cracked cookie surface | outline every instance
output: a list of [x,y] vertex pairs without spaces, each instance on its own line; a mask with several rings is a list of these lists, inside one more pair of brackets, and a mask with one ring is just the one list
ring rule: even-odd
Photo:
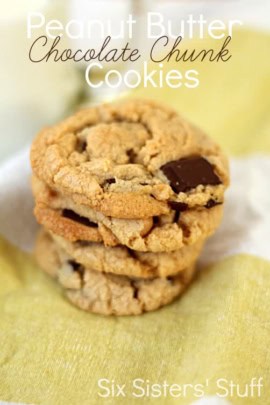
[[53,277],[55,277],[64,288],[67,298],[75,305],[84,310],[105,315],[138,315],[144,312],[153,311],[171,302],[180,295],[191,281],[195,273],[195,266],[184,269],[181,273],[173,277],[147,279],[133,278],[111,274],[100,273],[81,265],[72,259],[64,252],[57,248],[50,235],[42,230],[37,238],[36,254],[38,262],[43,269]]
[[78,263],[83,265],[92,270],[105,273],[109,273],[131,277],[147,278],[172,276],[193,265],[201,252],[205,239],[201,239],[192,245],[181,248],[172,252],[160,252],[156,253],[150,252],[140,252],[129,249],[123,246],[107,247],[102,243],[84,242],[70,242],[59,236],[50,232],[50,234],[57,245]]
[[175,111],[151,101],[136,100],[95,107],[83,110],[59,124],[43,130],[33,142],[31,153],[32,168],[36,176],[47,184],[54,190],[69,196],[75,203],[87,205],[108,216],[120,218],[145,218],[169,213],[173,204],[184,204],[191,208],[206,206],[211,201],[218,203],[223,202],[224,193],[229,181],[227,160],[218,146],[202,132],[178,115]]
[[223,205],[218,205],[208,209],[204,208],[200,210],[188,210],[180,213],[174,212],[163,216],[144,219],[123,219],[106,217],[101,213],[95,211],[88,207],[80,206],[75,206],[72,201],[66,201],[64,206],[69,208],[61,207],[61,199],[60,204],[55,201],[53,205],[58,208],[51,208],[39,202],[36,206],[34,212],[38,222],[47,229],[71,242],[83,241],[98,242],[102,242],[106,246],[114,246],[123,245],[133,250],[144,252],[168,252],[178,250],[184,246],[191,245],[203,238],[208,238],[217,228],[221,220],[223,212]]
[[[218,226],[222,218],[223,210],[223,204],[213,204],[208,208],[201,208],[182,211],[178,211],[178,202],[175,210],[171,209],[167,215],[138,219],[128,219],[108,217],[101,213],[96,211],[85,205],[76,204],[71,198],[52,191],[46,184],[35,177],[32,178],[32,186],[36,201],[35,214],[39,223],[55,233],[63,237],[72,242],[82,240],[97,242],[102,242],[107,246],[111,246],[124,245],[134,250],[143,251],[159,252],[163,251],[167,252],[177,250],[184,246],[195,243],[197,240],[211,236]],[[68,218],[64,213],[70,212]]]

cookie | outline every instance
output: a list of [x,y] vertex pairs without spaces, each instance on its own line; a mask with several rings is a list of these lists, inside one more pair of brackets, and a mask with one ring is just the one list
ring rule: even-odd
[[80,242],[70,242],[56,234],[50,233],[57,246],[61,247],[62,250],[75,261],[92,270],[105,273],[110,273],[118,275],[123,275],[131,277],[147,278],[172,276],[193,265],[197,259],[202,249],[205,240],[202,239],[191,245],[169,253],[165,252],[154,253],[152,252],[140,252],[129,249],[123,246],[110,247],[106,247],[101,243],[95,243],[82,241]]
[[[81,241],[102,242],[107,246],[115,246],[121,244],[116,235],[111,231],[116,227],[121,229],[125,226],[120,219],[107,218],[100,214],[86,207],[88,217],[81,215],[70,209],[53,209],[43,204],[38,203],[35,207],[34,211],[37,221],[51,231],[71,241]],[[129,231],[141,238],[151,230],[153,225],[153,221],[152,217],[147,219],[139,220],[125,220],[127,228],[126,231]],[[102,218],[104,217],[103,221],[98,222],[98,219]],[[83,211],[80,207],[77,211]],[[118,221],[120,221],[119,227],[118,225]]]
[[[67,297],[73,304],[82,309],[91,312],[106,315],[138,315],[142,313],[155,310],[171,302],[180,295],[191,281],[195,273],[195,267],[191,266],[174,277],[148,279],[132,278],[110,274],[99,273],[79,264],[75,261],[70,259],[63,253],[58,253],[55,249],[55,244],[50,236],[42,230],[37,241],[37,259],[43,269],[56,278],[64,288]],[[46,251],[46,256],[42,253]]]
[[185,120],[174,111],[151,101],[135,100],[89,108],[81,111],[57,125],[44,129],[33,142],[31,153],[31,161],[34,174],[48,185],[52,190],[69,196],[77,204],[86,205],[108,216],[119,218],[145,218],[167,214],[173,209],[204,207],[223,202],[224,192],[229,182],[228,166],[227,161],[220,148],[202,132]]
[[47,186],[34,178],[34,184],[39,183],[33,188],[40,190],[35,193],[38,202],[35,208],[35,215],[39,223],[52,232],[72,242],[81,241],[103,242],[107,246],[124,245],[131,249],[144,252],[166,252],[178,250],[184,246],[195,243],[202,238],[207,238],[213,233],[220,223],[222,217],[223,209],[223,205],[216,205],[212,207],[182,211],[182,212],[171,210],[169,214],[157,217],[153,217],[141,219],[123,219],[107,217],[100,213],[86,206],[75,204],[71,198],[52,193]]

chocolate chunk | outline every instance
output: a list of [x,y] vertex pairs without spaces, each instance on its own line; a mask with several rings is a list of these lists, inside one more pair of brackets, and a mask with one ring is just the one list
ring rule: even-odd
[[134,163],[136,162],[136,158],[137,156],[134,150],[132,149],[130,149],[126,151],[127,155],[129,159],[129,163]]
[[175,277],[173,276],[169,276],[166,278],[169,283],[173,285],[175,281]]
[[91,241],[83,240],[78,240],[76,243],[81,247],[86,247],[91,246],[92,242]]
[[50,189],[49,190],[49,196],[52,198],[54,198],[58,196],[58,192],[56,190]]
[[79,215],[73,211],[68,209],[64,209],[62,212],[62,216],[66,218],[68,218],[83,225],[90,227],[98,227],[98,224],[95,223],[90,221],[88,218],[84,217],[83,217]]
[[138,299],[138,289],[136,288],[134,288],[133,293],[133,297],[134,299]]
[[173,220],[176,223],[178,223],[180,216],[181,212],[187,210],[188,206],[186,203],[179,202],[173,201],[168,201],[169,206],[175,211],[175,214]]
[[188,206],[186,203],[179,202],[173,201],[168,201],[169,206],[174,210],[177,211],[183,211],[187,210]]
[[129,248],[127,248],[127,249],[129,256],[137,260],[136,251],[133,250]]
[[80,275],[81,279],[83,279],[84,273],[84,267],[80,264],[73,260],[68,260],[68,264],[72,267],[72,270]]
[[181,211],[175,211],[174,217],[173,220],[174,223],[178,223],[180,218]]
[[134,279],[130,279],[130,284],[133,289],[133,297],[134,299],[138,299],[139,292],[139,288],[137,287],[136,282]]
[[220,202],[218,202],[212,199],[210,199],[205,206],[205,208],[209,209],[217,205],[223,204]]
[[86,150],[87,146],[87,142],[85,140],[81,139],[77,139],[76,147],[76,151],[80,153],[84,152]]
[[112,184],[116,183],[116,180],[114,178],[110,178],[106,180],[107,185],[108,184]]
[[140,290],[136,287],[135,283],[132,283],[133,291],[133,297],[134,299],[138,299],[139,291]]
[[161,169],[170,182],[172,189],[177,193],[189,191],[199,185],[216,185],[221,184],[219,177],[215,174],[213,166],[205,159],[199,156],[193,156],[184,158],[174,161],[169,162],[162,166]]
[[68,260],[68,264],[72,267],[73,271],[79,271],[79,269],[81,265],[75,261],[73,260]]

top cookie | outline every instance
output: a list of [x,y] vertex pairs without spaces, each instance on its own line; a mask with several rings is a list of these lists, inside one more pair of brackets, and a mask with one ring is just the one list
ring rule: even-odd
[[224,192],[229,183],[228,166],[227,161],[221,150],[214,142],[198,129],[179,116],[175,111],[151,101],[133,100],[107,105],[103,105],[82,110],[59,124],[43,130],[33,142],[31,153],[31,162],[34,173],[52,188],[73,198],[76,203],[87,205],[108,216],[123,218],[143,218],[169,213],[171,209],[179,211],[184,209],[212,205],[223,202]]

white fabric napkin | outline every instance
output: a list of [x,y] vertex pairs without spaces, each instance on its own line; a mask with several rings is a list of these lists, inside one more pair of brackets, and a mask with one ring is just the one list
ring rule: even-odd
[[[270,260],[269,238],[270,222],[270,158],[266,156],[253,156],[249,157],[231,160],[231,185],[226,194],[225,212],[222,224],[214,236],[210,238],[206,245],[200,260],[201,265],[208,264],[230,255],[241,253],[249,253]],[[12,243],[24,250],[30,251],[33,247],[36,232],[38,227],[33,216],[33,201],[30,184],[31,171],[29,161],[29,148],[28,147],[0,166],[0,233]]]
[[17,246],[24,250],[31,250],[33,246],[35,236],[38,226],[33,216],[33,206],[34,206],[30,183],[31,173],[29,158],[29,147],[14,155],[11,159],[10,159],[0,165],[0,234]]

